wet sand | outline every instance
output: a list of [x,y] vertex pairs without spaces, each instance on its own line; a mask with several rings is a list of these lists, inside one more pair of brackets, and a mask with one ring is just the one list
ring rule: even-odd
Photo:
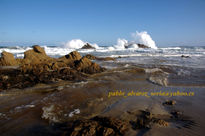
[[[89,120],[97,116],[104,117],[112,117],[127,123],[127,130],[123,135],[131,136],[150,135],[154,136],[167,135],[176,135],[199,136],[205,134],[205,120],[203,116],[205,113],[205,108],[203,108],[205,103],[205,90],[204,86],[189,85],[160,85],[161,81],[154,83],[149,80],[150,73],[146,73],[143,69],[134,66],[130,67],[120,67],[98,74],[91,75],[86,81],[80,82],[74,82],[62,81],[55,84],[39,84],[33,87],[24,89],[13,89],[1,92],[0,97],[0,131],[2,136],[11,135],[21,136],[26,135],[69,135],[71,130],[65,123],[71,123],[77,120]],[[181,92],[194,92],[194,96],[175,96],[171,97],[163,96],[153,96],[149,97],[143,96],[114,96],[108,97],[109,93],[112,92],[121,91],[127,94],[132,91],[137,92],[148,92],[148,93],[161,91],[164,92],[175,92],[178,90]],[[168,100],[176,101],[176,104],[170,105],[163,105]],[[142,124],[138,125],[138,120],[143,120]],[[158,123],[160,119],[164,123]],[[145,115],[149,113],[148,117]],[[172,82],[169,83],[174,83],[174,79]]]

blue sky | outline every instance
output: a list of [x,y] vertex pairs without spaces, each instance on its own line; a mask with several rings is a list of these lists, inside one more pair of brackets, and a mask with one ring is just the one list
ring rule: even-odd
[[34,43],[43,44],[57,44],[73,39],[81,39],[90,42],[94,42],[100,45],[107,45],[116,43],[117,38],[124,38],[130,40],[132,40],[130,35],[137,30],[140,31],[147,31],[151,36],[158,46],[198,45],[201,46],[205,45],[205,0],[0,0],[0,44],[1,46],[7,43],[12,43],[12,45],[23,43],[30,44]]

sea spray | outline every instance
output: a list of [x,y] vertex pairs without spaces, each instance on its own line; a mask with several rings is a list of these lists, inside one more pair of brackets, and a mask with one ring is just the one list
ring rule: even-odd
[[143,44],[151,48],[156,49],[157,49],[157,47],[154,40],[153,40],[149,34],[145,31],[140,32],[136,31],[135,33],[132,33],[132,37],[134,38],[135,42],[137,42],[141,44]]
[[73,49],[78,49],[83,47],[86,43],[79,39],[74,39],[72,40],[71,40],[66,43],[64,43],[64,47],[66,48]]
[[95,43],[93,43],[85,42],[80,39],[73,39],[65,43],[63,43],[63,45],[64,47],[70,49],[80,49],[81,48],[85,45],[87,44],[85,43],[88,43],[92,46],[97,49],[98,48],[100,47]]
[[138,44],[142,44],[148,47],[155,49],[157,49],[157,47],[154,40],[153,40],[149,34],[145,31],[140,32],[136,31],[136,32],[131,34],[131,35],[133,39],[132,41],[129,41],[125,39],[118,38],[117,40],[117,44],[115,45],[114,46],[115,49],[124,49],[128,48],[137,49],[139,48]]
[[114,48],[119,49],[125,49],[125,46],[127,46],[128,42],[126,39],[122,39],[118,38],[117,43],[118,44],[114,46]]

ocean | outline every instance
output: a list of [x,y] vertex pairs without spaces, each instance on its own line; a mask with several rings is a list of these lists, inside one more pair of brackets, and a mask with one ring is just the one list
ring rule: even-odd
[[[95,49],[71,49],[61,46],[42,46],[45,50],[46,54],[51,57],[57,58],[65,55],[68,54],[73,51],[76,50],[83,55],[87,54],[91,54],[100,57],[113,57],[117,58],[120,57],[122,58],[118,61],[121,62],[126,63],[131,63],[149,65],[153,65],[157,63],[156,60],[160,60],[162,61],[158,62],[160,64],[176,66],[180,66],[198,68],[205,68],[205,46],[200,46],[196,47],[192,46],[167,47],[157,48],[158,49],[146,48],[133,48],[123,49],[113,48],[112,46],[102,47],[98,47]],[[24,46],[16,46],[14,47],[8,46],[6,47],[0,47],[0,52],[5,51],[12,53],[17,58],[23,58],[24,56],[24,52],[30,49],[32,49],[32,47]],[[181,57],[183,54],[185,57]],[[187,60],[186,56],[189,56]]]

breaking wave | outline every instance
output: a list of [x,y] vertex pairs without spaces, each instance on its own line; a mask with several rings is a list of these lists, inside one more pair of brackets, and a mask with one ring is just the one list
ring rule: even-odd
[[64,47],[70,49],[78,49],[82,48],[85,44],[89,43],[90,44],[95,48],[97,49],[100,47],[95,43],[93,43],[85,42],[80,39],[75,39],[71,40],[65,43],[63,43]]

